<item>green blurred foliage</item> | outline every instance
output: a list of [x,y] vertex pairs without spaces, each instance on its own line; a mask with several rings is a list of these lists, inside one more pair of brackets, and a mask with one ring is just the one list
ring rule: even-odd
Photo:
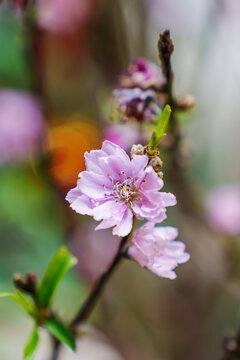
[[59,221],[59,214],[56,202],[56,197],[51,189],[43,178],[34,174],[28,169],[24,171],[19,168],[7,168],[1,169],[0,184],[0,209],[1,243],[2,251],[6,252],[8,249],[8,257],[3,258],[0,266],[7,277],[11,277],[13,271],[11,263],[16,265],[14,271],[23,272],[31,270],[38,272],[42,272],[49,258],[49,254],[53,253],[56,249],[63,241],[63,229]]
[[29,88],[31,84],[31,71],[30,62],[31,60],[29,52],[29,37],[27,31],[22,22],[19,21],[11,10],[3,5],[0,8],[0,47],[1,51],[0,62],[0,86],[13,87],[25,89]]

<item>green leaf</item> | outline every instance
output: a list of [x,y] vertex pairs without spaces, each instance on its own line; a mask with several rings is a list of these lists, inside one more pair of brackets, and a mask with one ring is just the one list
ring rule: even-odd
[[50,262],[42,280],[38,288],[38,296],[39,302],[41,306],[46,307],[52,298],[55,292],[57,287],[67,271],[77,263],[77,259],[70,253],[66,247],[61,247],[57,252]]
[[37,329],[37,326],[35,325],[25,346],[24,351],[24,360],[31,360],[34,353],[37,347],[39,341],[39,337]]
[[74,352],[76,348],[75,345],[75,341],[73,336],[70,330],[56,317],[50,319],[48,319],[44,321],[44,324],[51,334],[55,336],[56,338],[69,347],[70,347]]
[[169,105],[166,105],[163,110],[158,120],[156,125],[156,129],[153,133],[149,142],[148,147],[148,148],[150,152],[153,151],[153,152],[158,149],[158,146],[161,139],[165,134],[165,130],[166,130],[171,113],[171,109]]
[[16,293],[0,293],[0,298],[3,297],[10,297],[15,301],[22,307],[32,316],[36,315],[35,314],[35,310],[34,306],[27,301],[22,295],[20,292],[21,291],[16,290]]

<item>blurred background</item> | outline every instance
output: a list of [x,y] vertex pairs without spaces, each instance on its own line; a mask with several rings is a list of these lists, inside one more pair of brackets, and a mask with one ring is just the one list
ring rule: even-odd
[[[114,276],[91,322],[90,335],[79,342],[79,356],[61,353],[61,359],[108,360],[205,360],[220,359],[222,335],[238,326],[240,310],[240,168],[239,164],[240,58],[240,0],[42,0],[37,2],[34,14],[31,7],[22,12],[18,1],[4,1],[0,5],[0,277],[0,291],[11,291],[14,272],[24,273],[32,271],[42,275],[51,257],[61,244],[67,244],[80,261],[77,268],[66,277],[58,292],[55,305],[67,319],[71,318],[86,295],[90,285],[106,267],[116,250],[118,239],[113,237],[110,231],[94,232],[94,224],[89,218],[77,215],[69,207],[65,199],[66,192],[75,185],[78,173],[84,169],[84,152],[100,147],[103,139],[108,138],[119,143],[127,150],[138,140],[137,124],[125,124],[111,127],[112,91],[116,86],[117,78],[136,57],[143,56],[159,65],[157,43],[159,32],[169,28],[176,48],[172,57],[175,79],[174,90],[178,97],[191,93],[196,99],[196,105],[191,114],[180,118],[184,133],[183,152],[187,153],[187,165],[183,172],[187,183],[200,207],[201,216],[184,208],[188,196],[168,169],[167,155],[165,165],[165,188],[176,194],[180,204],[169,210],[165,224],[179,227],[180,239],[186,243],[192,260],[177,269],[178,278],[173,281],[159,278],[132,262],[126,262]],[[23,346],[31,327],[31,321],[16,304],[6,299],[0,299],[0,360],[21,360]],[[44,333],[36,360],[47,360],[49,352],[49,345]]]

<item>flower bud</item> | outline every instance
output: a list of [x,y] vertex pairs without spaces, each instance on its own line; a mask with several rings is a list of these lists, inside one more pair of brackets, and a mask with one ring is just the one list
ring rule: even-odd
[[146,148],[142,145],[140,144],[136,145],[134,144],[131,149],[131,156],[134,155],[145,155],[146,153]]
[[37,283],[37,275],[33,273],[27,273],[26,276],[24,276],[20,274],[15,274],[13,280],[15,287],[20,290],[32,294],[34,294],[36,285]]
[[162,164],[163,164],[161,159],[159,158],[161,157],[154,157],[156,158],[152,158],[149,163],[149,165],[151,165],[156,173],[159,173],[160,172],[162,168]]
[[187,95],[182,98],[177,99],[177,107],[182,110],[187,111],[191,111],[194,106],[196,102],[195,98],[191,95]]

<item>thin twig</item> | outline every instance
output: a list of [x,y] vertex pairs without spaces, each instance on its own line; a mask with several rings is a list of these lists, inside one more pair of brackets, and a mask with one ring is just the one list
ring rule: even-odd
[[129,236],[125,236],[121,241],[117,252],[112,262],[107,270],[100,277],[94,286],[90,293],[88,297],[71,323],[71,328],[74,328],[88,319],[95,307],[95,306],[99,299],[108,281],[116,268],[120,262],[124,257],[124,251],[123,251],[126,243],[127,243]]
[[165,90],[167,95],[165,103],[170,105],[172,111],[169,123],[169,129],[168,134],[171,139],[171,145],[167,148],[166,155],[168,162],[167,176],[170,182],[173,182],[177,197],[184,213],[190,214],[193,218],[198,218],[200,222],[204,222],[200,211],[201,207],[197,198],[195,189],[190,179],[186,176],[185,171],[182,165],[181,160],[182,131],[178,119],[178,112],[179,108],[177,99],[175,97],[173,87],[174,75],[171,64],[171,59],[174,49],[174,45],[170,35],[170,30],[166,30],[159,35],[158,47],[159,57],[161,65],[162,71],[166,79],[166,83]]
[[52,355],[51,360],[57,360],[58,358],[60,347],[61,344],[60,341],[55,338],[53,338],[53,351]]
[[[70,324],[70,328],[73,330],[78,326],[83,323],[89,318],[98,302],[110,278],[120,263],[126,256],[125,247],[127,243],[131,236],[133,229],[132,229],[131,233],[124,237],[121,241],[119,245],[118,250],[115,256],[107,270],[101,275],[93,287],[84,303],[81,306],[79,310],[74,318]],[[52,356],[51,360],[57,360],[61,344],[58,340],[54,339],[54,343]]]

